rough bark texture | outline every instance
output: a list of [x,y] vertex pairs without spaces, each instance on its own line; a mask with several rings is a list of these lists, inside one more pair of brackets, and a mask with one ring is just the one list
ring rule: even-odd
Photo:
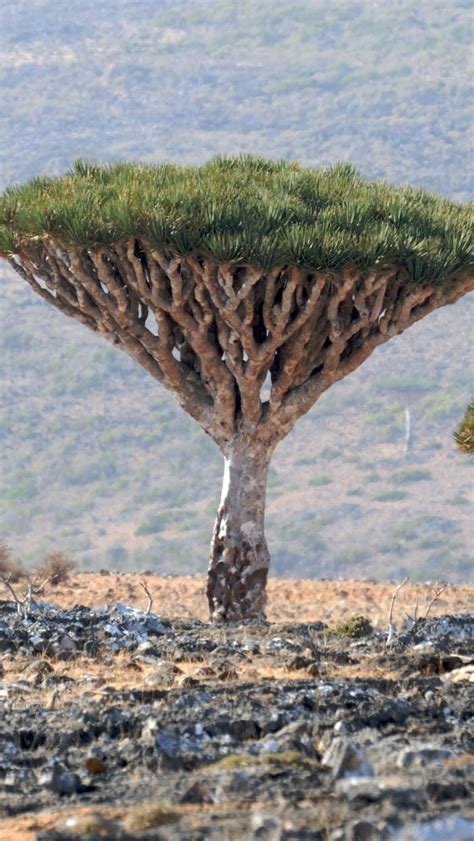
[[222,494],[213,533],[207,588],[207,594],[211,619],[217,622],[238,621],[250,618],[263,619],[266,599],[266,586],[270,557],[264,533],[265,504],[267,473],[271,453],[264,447],[256,447],[253,443],[240,440],[231,445],[225,463]]
[[[122,348],[177,397],[180,404],[211,436],[229,462],[230,484],[218,516],[211,554],[209,592],[212,615],[226,619],[259,616],[263,609],[263,595],[268,555],[263,536],[263,513],[249,517],[253,505],[257,511],[257,485],[249,485],[251,470],[244,462],[242,443],[247,447],[249,463],[268,454],[331,385],[356,369],[379,346],[440,306],[454,302],[474,287],[473,275],[463,274],[441,286],[408,283],[400,271],[346,269],[340,272],[310,272],[295,266],[284,266],[267,271],[187,257],[166,257],[148,243],[134,239],[120,244],[73,251],[51,236],[43,238],[10,259],[11,265],[42,298]],[[253,555],[243,527],[244,522],[252,522],[260,549]]]

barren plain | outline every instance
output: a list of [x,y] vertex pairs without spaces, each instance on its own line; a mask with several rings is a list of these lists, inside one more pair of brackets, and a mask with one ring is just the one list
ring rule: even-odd
[[[473,586],[464,585],[440,587],[437,582],[402,586],[393,604],[393,637],[388,641],[388,615],[398,582],[270,580],[267,623],[220,627],[207,623],[203,577],[154,576],[139,574],[76,574],[67,584],[51,589],[26,617],[19,616],[12,601],[0,601],[0,841],[151,841],[254,841],[407,841],[449,837],[454,841],[468,839],[472,830],[472,786],[474,766],[472,619]],[[145,582],[152,604],[141,585]]]

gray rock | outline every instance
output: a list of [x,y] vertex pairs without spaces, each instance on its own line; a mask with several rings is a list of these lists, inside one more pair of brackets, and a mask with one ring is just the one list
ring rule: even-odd
[[209,790],[203,783],[196,781],[184,794],[180,801],[182,803],[205,804],[213,804],[216,800]]
[[412,769],[419,769],[431,764],[440,764],[445,760],[455,755],[452,750],[437,747],[433,745],[427,744],[427,745],[411,748],[406,748],[400,752],[396,760],[397,767],[409,770]]
[[336,792],[346,797],[351,802],[356,802],[362,804],[376,802],[382,798],[382,794],[379,782],[375,777],[358,777],[350,776],[350,777],[339,779],[336,783]]
[[392,836],[393,841],[471,841],[474,837],[474,822],[460,815],[453,815],[428,822],[407,824]]
[[83,790],[83,786],[79,776],[75,773],[70,771],[60,762],[54,760],[51,770],[42,775],[39,780],[40,784],[51,789],[55,794],[68,796],[79,793]]
[[383,834],[376,825],[366,820],[356,820],[351,822],[346,829],[345,841],[381,841],[383,838]]
[[335,780],[350,776],[369,777],[374,776],[373,768],[366,758],[360,747],[346,737],[339,736],[334,738],[330,745],[322,757],[322,765],[331,769]]
[[262,841],[280,841],[281,837],[281,822],[277,819],[255,812],[252,816],[250,821],[253,832],[253,838]]

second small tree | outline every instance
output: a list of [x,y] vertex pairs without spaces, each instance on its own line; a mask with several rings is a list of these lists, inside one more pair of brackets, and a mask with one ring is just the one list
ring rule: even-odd
[[120,164],[108,168],[80,162],[70,174],[58,179],[36,179],[25,186],[7,191],[2,198],[0,249],[17,273],[46,301],[101,335],[129,354],[168,390],[216,443],[224,457],[224,482],[212,539],[207,589],[211,619],[221,622],[263,617],[270,559],[264,531],[267,470],[276,446],[327,389],[360,366],[377,347],[441,306],[453,303],[474,286],[468,239],[468,208],[420,191],[367,183],[347,164],[319,172],[288,163],[249,158],[216,159],[201,167],[148,167]]

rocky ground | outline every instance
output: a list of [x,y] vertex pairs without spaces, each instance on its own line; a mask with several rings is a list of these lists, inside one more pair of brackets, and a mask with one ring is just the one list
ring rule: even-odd
[[119,601],[104,606],[72,605],[73,597],[35,605],[27,617],[20,616],[11,601],[0,601],[0,840],[5,841],[70,841],[85,839],[188,841],[258,839],[269,841],[462,841],[473,838],[474,727],[472,718],[474,617],[466,612],[442,616],[436,603],[427,619],[400,618],[388,645],[386,627],[375,628],[370,614],[333,624],[312,620],[217,628],[194,618],[166,618]]

